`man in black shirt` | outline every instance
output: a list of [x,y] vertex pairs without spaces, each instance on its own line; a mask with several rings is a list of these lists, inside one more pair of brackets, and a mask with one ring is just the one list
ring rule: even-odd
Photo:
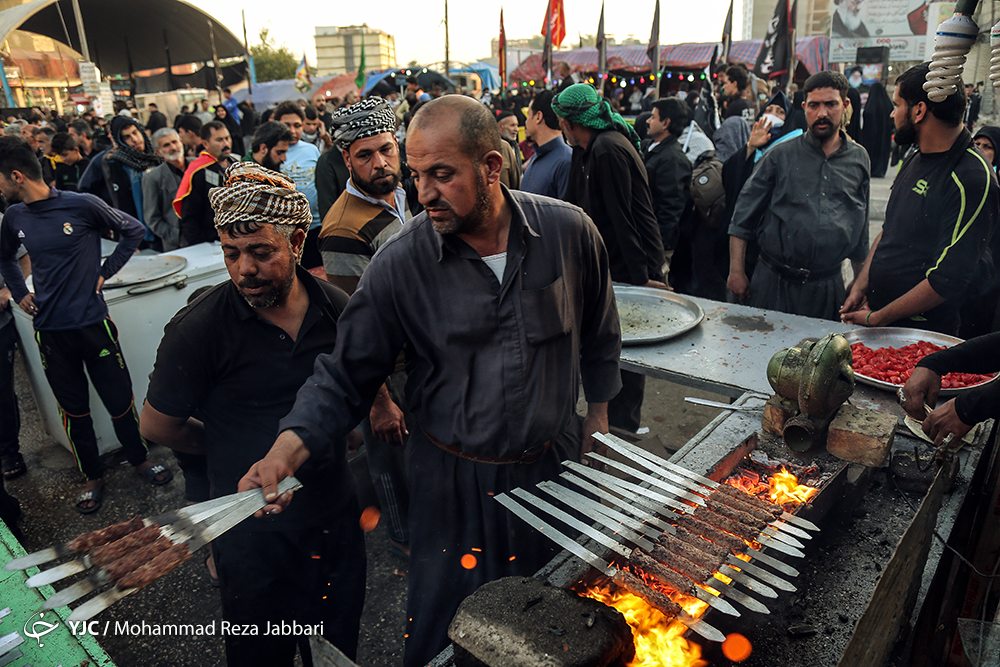
[[219,238],[214,224],[215,218],[209,203],[209,190],[220,185],[231,158],[231,138],[227,127],[220,121],[211,121],[201,127],[201,135],[205,149],[195,160],[188,165],[173,202],[173,207],[180,220],[181,244],[187,246],[205,242],[214,242]]
[[894,94],[896,143],[916,143],[920,150],[901,167],[889,199],[883,231],[877,237],[840,313],[844,322],[870,326],[899,326],[929,330],[955,335],[959,329],[961,300],[987,247],[1000,213],[1000,190],[990,164],[977,152],[963,123],[966,101],[963,88],[939,102],[931,102],[922,87],[930,65],[926,63],[913,67],[898,78]]
[[749,73],[741,66],[732,66],[726,72],[726,81],[723,85],[723,92],[725,96],[725,109],[723,115],[723,119],[735,116],[740,116],[749,124],[754,123],[755,110],[745,96],[747,89],[750,84]]
[[77,192],[79,181],[90,162],[88,158],[82,156],[80,149],[76,141],[67,133],[57,133],[52,140],[52,152],[63,160],[56,166],[54,177],[55,181],[54,187],[60,190]]
[[[638,137],[620,115],[613,113],[608,102],[599,96],[595,88],[588,84],[575,84],[557,96],[552,103],[553,110],[560,118],[560,125],[573,153],[565,200],[580,207],[591,217],[601,234],[608,251],[611,276],[615,282],[666,289],[664,270],[666,263],[659,227],[653,211],[647,173],[638,153]],[[622,370],[623,389],[609,404],[609,424],[633,433],[640,427],[641,409],[644,391],[644,375]]]
[[149,111],[149,117],[145,127],[150,136],[159,130],[167,126],[167,121],[165,115],[159,111],[157,105],[151,102],[147,107]]
[[[341,289],[318,280],[296,265],[312,218],[307,200],[286,177],[251,162],[239,162],[227,170],[225,183],[210,193],[230,281],[216,286],[175,316],[166,328],[158,352],[139,426],[148,438],[177,450],[206,456],[213,497],[234,493],[241,475],[271,448],[281,418],[291,410],[297,390],[310,377],[316,357],[333,349],[337,338],[337,320],[348,299]],[[272,623],[310,625],[354,660],[365,588],[365,554],[353,484],[342,441],[330,444],[325,456],[314,457],[295,473],[303,484],[288,511],[243,523],[212,542],[222,591],[223,619],[256,628],[260,636],[226,635],[227,662],[231,665],[273,667],[292,664],[297,643],[302,656],[309,656],[307,636],[264,636]]]

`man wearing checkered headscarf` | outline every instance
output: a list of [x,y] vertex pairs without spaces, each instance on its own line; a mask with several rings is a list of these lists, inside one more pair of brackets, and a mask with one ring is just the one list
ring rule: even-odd
[[411,217],[405,193],[400,184],[402,171],[398,144],[395,137],[396,117],[385,99],[374,97],[339,109],[333,116],[333,135],[336,148],[340,150],[350,173],[345,190],[332,205],[324,218],[319,237],[319,246],[328,280],[352,293],[375,251]]
[[[351,174],[345,189],[327,212],[319,236],[319,247],[328,280],[352,295],[377,249],[399,231],[411,216],[405,193],[400,184],[402,170],[395,132],[397,120],[391,106],[381,97],[372,97],[337,110],[333,116],[333,138]],[[408,497],[403,460],[406,427],[403,415],[408,412],[403,391],[407,378],[402,363],[397,363],[395,370],[386,380],[368,418],[359,425],[368,454],[369,469],[383,514],[388,520],[389,548],[406,556],[409,550]]]
[[[222,185],[208,192],[230,280],[207,291],[176,316],[164,329],[140,422],[141,430],[156,441],[184,452],[204,453],[215,496],[236,492],[245,469],[268,452],[280,419],[291,410],[298,389],[306,383],[319,356],[333,351],[338,335],[338,320],[347,302],[347,294],[295,264],[312,220],[308,200],[287,177],[247,161],[228,168]],[[309,647],[306,639],[267,631],[275,625],[308,627],[334,644],[351,659],[355,659],[365,588],[365,553],[356,498],[342,439],[327,457],[314,457],[295,474],[304,486],[295,493],[297,507],[281,514],[247,521],[212,541],[225,621],[255,630],[225,637],[227,664],[256,667],[291,667],[297,648],[308,665]]]

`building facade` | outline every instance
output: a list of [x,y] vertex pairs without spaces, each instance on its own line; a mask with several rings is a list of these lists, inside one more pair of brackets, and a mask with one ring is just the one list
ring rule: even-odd
[[[829,34],[832,15],[834,5],[832,0],[806,0],[796,3],[789,1],[797,4],[796,31],[796,36],[800,37]],[[763,39],[766,35],[770,21],[774,13],[777,0],[743,0],[743,15],[742,40]]]
[[382,70],[397,67],[394,37],[380,30],[371,28],[366,23],[359,26],[315,27],[315,41],[317,57],[316,66],[318,76],[333,76],[357,72],[361,66],[361,54],[364,49],[364,67],[365,71]]

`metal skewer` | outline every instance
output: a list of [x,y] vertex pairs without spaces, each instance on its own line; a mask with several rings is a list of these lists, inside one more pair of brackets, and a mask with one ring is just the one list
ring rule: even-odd
[[[721,483],[693,472],[644,450],[622,439],[610,434],[601,434],[595,433],[594,437],[609,445],[611,441],[658,466],[671,470],[711,489],[717,489]],[[779,518],[796,525],[801,528],[818,533],[821,529],[812,522],[785,511]]]
[[[601,433],[594,433],[594,437],[616,451],[655,473],[674,480],[678,477],[687,479],[694,483],[712,490],[718,489],[721,483],[700,475],[658,456],[614,435]],[[782,512],[778,518],[803,529],[819,533],[819,527],[811,521],[802,518],[788,512]],[[810,536],[800,531],[795,534],[808,540]],[[691,489],[699,493],[705,493],[697,489]]]
[[[581,478],[570,472],[563,472],[559,476],[591,494],[606,500],[650,525],[665,531],[675,531],[674,527],[659,518],[656,514],[659,508],[642,498],[634,498],[635,504],[623,503],[624,492],[619,492],[620,497],[608,490]],[[749,556],[754,560],[766,565],[781,573],[791,577],[798,577],[798,570],[770,556],[748,546],[739,552]],[[647,508],[644,512],[640,506]]]
[[[619,570],[612,566],[585,547],[572,540],[546,522],[536,516],[504,493],[493,497],[511,512],[545,535],[559,546],[591,565],[601,572],[612,578]],[[704,621],[696,618],[682,610],[675,619],[709,641],[720,642],[725,641],[725,636],[718,630]]]

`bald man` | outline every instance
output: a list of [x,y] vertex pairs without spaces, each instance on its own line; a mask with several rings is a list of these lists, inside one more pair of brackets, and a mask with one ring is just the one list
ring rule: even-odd
[[[241,481],[240,489],[262,487],[271,504],[264,510],[279,511],[292,499],[276,495],[276,483],[311,457],[329,457],[330,443],[342,437],[368,413],[379,386],[392,371],[399,351],[406,348],[409,376],[405,394],[420,426],[411,432],[407,465],[411,484],[409,596],[405,666],[423,666],[447,645],[446,629],[460,602],[484,583],[505,576],[534,574],[555,552],[550,542],[495,502],[494,495],[558,476],[561,462],[595,446],[588,434],[607,431],[607,401],[619,392],[620,331],[605,248],[596,227],[581,210],[552,199],[508,190],[500,184],[502,138],[487,108],[464,96],[447,96],[424,105],[413,118],[407,140],[408,164],[418,177],[419,201],[426,209],[383,245],[368,267],[338,324],[339,336],[334,353],[319,357],[313,377],[302,387],[272,449]],[[583,420],[576,412],[577,386],[582,380],[589,408]]]

